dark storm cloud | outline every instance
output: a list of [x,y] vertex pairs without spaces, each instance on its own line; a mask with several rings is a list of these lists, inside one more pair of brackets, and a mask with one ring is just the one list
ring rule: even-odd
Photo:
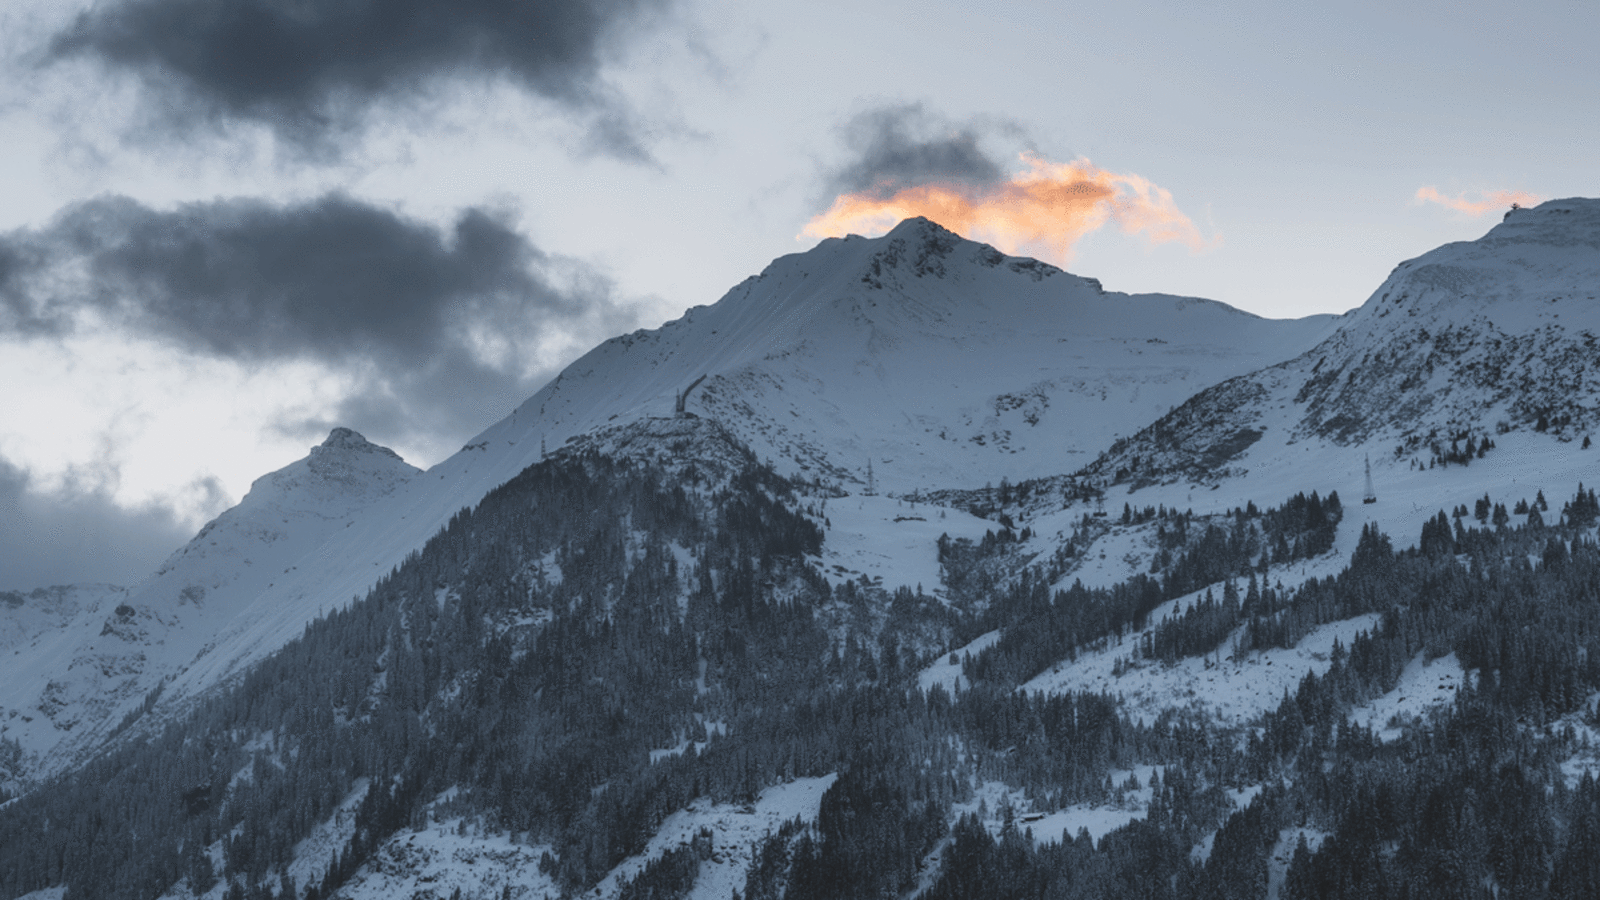
[[25,334],[48,333],[59,330],[63,323],[46,318],[50,313],[31,302],[26,285],[42,266],[38,248],[24,241],[10,241],[0,238],[0,333],[9,332]]
[[[501,78],[571,109],[615,122],[620,108],[599,74],[608,39],[625,27],[637,27],[671,0],[132,0],[91,8],[55,37],[48,51],[52,58],[86,56],[139,75],[171,116],[256,121],[301,147],[323,147],[376,103],[412,98],[444,79]],[[607,129],[591,137],[617,155],[636,155],[640,148],[631,129],[607,138]]]
[[193,536],[170,512],[158,506],[130,509],[117,505],[103,489],[70,485],[58,490],[41,490],[28,473],[0,457],[0,590],[25,590],[59,584],[98,582],[128,585],[150,574],[166,556]]
[[931,182],[956,183],[978,188],[996,185],[1006,179],[1006,169],[980,147],[981,130],[1016,131],[1015,126],[966,124],[958,125],[941,116],[926,110],[920,103],[879,107],[856,114],[840,129],[851,159],[832,173],[828,187],[835,194],[867,192],[886,197],[902,189]]
[[[334,362],[360,356],[388,361],[427,358],[460,339],[462,328],[511,326],[532,317],[551,320],[583,317],[592,305],[610,303],[607,296],[581,296],[555,288],[535,272],[548,258],[501,218],[480,208],[468,208],[447,231],[343,195],[333,193],[309,202],[280,206],[257,200],[218,200],[158,212],[126,197],[104,197],[71,206],[45,229],[0,236],[0,259],[20,260],[3,283],[7,304],[18,321],[63,332],[76,328],[87,311],[217,356],[252,360],[310,356]],[[67,277],[81,267],[89,277],[85,284]]]
[[573,312],[576,302],[538,282],[527,267],[541,255],[518,234],[480,209],[468,209],[449,234],[344,196],[332,195],[302,205],[281,207],[250,199],[188,205],[171,212],[158,212],[121,197],[80,204],[59,219],[54,231],[63,246],[88,261],[100,285],[116,288],[72,301],[87,302],[127,317],[129,322],[219,356],[254,358],[305,355],[333,358],[354,354],[388,357],[433,352],[449,332],[452,315],[506,316],[530,305],[557,315]]
[[311,360],[344,373],[358,386],[343,402],[369,417],[342,423],[387,440],[482,427],[550,376],[536,350],[542,344],[585,345],[635,324],[636,311],[614,299],[610,282],[577,263],[544,254],[496,213],[469,207],[445,230],[337,193],[311,201],[281,206],[255,200],[218,200],[160,212],[124,197],[103,197],[70,207],[45,228],[0,235],[0,260],[15,260],[0,275],[0,336],[62,335],[106,326],[178,345],[189,352],[253,364]]

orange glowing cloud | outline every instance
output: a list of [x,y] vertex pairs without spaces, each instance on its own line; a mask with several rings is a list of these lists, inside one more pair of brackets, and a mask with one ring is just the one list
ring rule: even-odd
[[1418,189],[1415,196],[1416,201],[1436,203],[1469,215],[1478,216],[1488,212],[1507,208],[1513,205],[1528,206],[1539,203],[1544,198],[1522,191],[1501,190],[1478,192],[1483,199],[1479,200],[1468,200],[1466,192],[1456,197],[1448,197],[1440,193],[1435,187],[1426,186]]
[[1020,155],[1028,169],[995,186],[974,187],[951,182],[911,186],[885,196],[868,190],[839,195],[828,211],[807,222],[801,237],[835,237],[851,233],[882,234],[907,217],[924,216],[968,237],[984,240],[1011,254],[1029,248],[1065,265],[1078,239],[1112,222],[1125,233],[1141,235],[1154,243],[1180,242],[1197,251],[1209,245],[1191,220],[1177,208],[1170,193],[1138,175],[1112,173],[1098,168],[1085,158],[1059,165],[1027,153]]

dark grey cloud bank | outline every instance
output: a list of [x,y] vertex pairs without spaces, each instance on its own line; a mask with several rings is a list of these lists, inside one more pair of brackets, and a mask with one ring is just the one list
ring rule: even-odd
[[58,584],[100,582],[124,585],[155,570],[162,560],[192,536],[192,530],[181,525],[169,511],[155,506],[130,510],[118,506],[103,488],[69,485],[59,490],[41,489],[26,472],[0,457],[0,590],[24,590]]
[[[486,424],[485,410],[503,410],[547,378],[531,348],[550,335],[585,344],[634,324],[634,308],[617,301],[607,278],[539,250],[497,213],[470,207],[446,230],[337,193],[284,206],[246,198],[189,204],[170,211],[154,210],[126,197],[103,197],[71,206],[45,228],[0,235],[0,334],[38,337],[61,336],[98,323],[176,344],[190,352],[255,364],[308,359],[359,376],[365,386],[346,401],[362,420],[342,422],[397,441],[418,433],[461,433]],[[503,342],[496,353],[486,352],[485,339]]]
[[[67,208],[46,227],[0,234],[0,339],[50,340],[104,328],[156,340],[196,355],[263,367],[310,360],[351,384],[337,408],[313,419],[261,423],[312,445],[334,425],[350,425],[379,443],[411,445],[461,441],[504,414],[553,375],[552,361],[538,358],[539,343],[585,346],[638,324],[639,310],[615,298],[610,280],[583,265],[543,252],[492,210],[468,208],[444,229],[338,193],[282,206],[252,199],[219,200],[157,211],[125,197],[105,196]],[[94,534],[110,539],[156,533],[167,551],[179,546],[156,510],[119,510],[102,489],[69,490],[59,496],[40,494],[21,471],[7,466],[1,499],[46,525],[5,525],[0,537],[0,561],[27,546],[26,535],[56,533],[75,546]],[[43,514],[54,503],[60,514]]]
[[999,184],[1008,176],[1004,166],[982,147],[983,139],[996,135],[1017,137],[1021,129],[1004,122],[978,121],[958,122],[926,109],[921,103],[877,106],[854,115],[839,130],[849,154],[846,161],[828,174],[825,187],[834,194],[867,192],[885,198],[904,188],[933,181],[952,182],[978,188]]
[[50,43],[49,58],[87,57],[138,75],[152,92],[152,109],[167,126],[242,119],[266,125],[293,146],[327,152],[369,109],[382,102],[410,100],[451,79],[503,79],[591,119],[590,142],[615,155],[641,157],[647,154],[627,108],[605,84],[600,71],[609,40],[648,21],[672,0],[122,0],[85,11]]

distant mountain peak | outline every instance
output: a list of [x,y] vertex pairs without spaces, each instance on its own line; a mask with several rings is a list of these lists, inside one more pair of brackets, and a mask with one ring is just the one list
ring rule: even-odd
[[[1005,264],[1014,273],[1025,274],[1035,281],[1063,272],[1059,268],[1032,258],[1010,256],[991,246],[964,237],[925,217],[906,218],[883,236],[872,240],[877,248],[866,261],[860,279],[861,283],[878,290],[908,287],[902,278],[961,278],[974,270],[993,269]],[[1097,280],[1082,279],[1098,292],[1102,290]]]
[[1542,432],[1564,442],[1587,437],[1600,423],[1600,382],[1592,373],[1600,331],[1600,200],[1572,198],[1512,210],[1481,239],[1447,244],[1400,264],[1364,305],[1342,317],[1337,332],[1293,360],[1207,388],[1132,437],[1118,441],[1083,471],[1095,479],[1138,486],[1179,481],[1211,482],[1291,457],[1313,441],[1344,448],[1373,443],[1421,467],[1449,441],[1519,430]]
[[402,458],[391,449],[370,442],[364,436],[350,428],[340,426],[333,429],[326,440],[314,450],[327,450],[384,454],[397,459]]
[[965,238],[924,216],[914,216],[904,219],[888,232],[884,237],[914,240],[937,240],[960,241]]
[[929,276],[944,278],[947,273],[946,262],[959,245],[967,242],[960,236],[925,218],[915,217],[903,221],[877,242],[881,246],[869,259],[861,276],[861,282],[881,291],[887,284],[899,282],[894,276],[901,273],[919,278]]
[[1489,234],[1493,235],[1497,232],[1513,234],[1534,227],[1554,225],[1569,231],[1575,225],[1583,225],[1600,230],[1600,199],[1575,197],[1547,201],[1532,207],[1518,207],[1508,211]]

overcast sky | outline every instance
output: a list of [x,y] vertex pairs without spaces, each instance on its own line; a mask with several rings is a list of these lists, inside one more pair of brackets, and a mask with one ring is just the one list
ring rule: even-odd
[[1345,310],[1360,304],[1397,263],[1447,241],[1478,238],[1511,202],[1600,193],[1600,117],[1593,49],[1600,9],[1592,0],[1422,3],[972,4],[753,3],[690,0],[5,0],[0,16],[0,590],[78,581],[136,582],[265,473],[301,457],[335,425],[349,425],[424,467],[447,456],[599,340],[705,305],[774,258],[843,231],[879,234],[903,215],[924,213],[961,232],[1101,279],[1110,290],[1197,294],[1276,318]]

